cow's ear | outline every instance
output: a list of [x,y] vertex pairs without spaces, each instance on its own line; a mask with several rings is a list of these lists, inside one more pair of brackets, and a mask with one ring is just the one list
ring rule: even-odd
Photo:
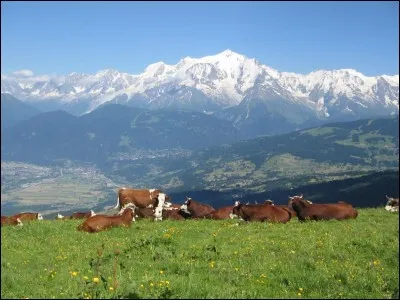
[[302,199],[303,199],[303,195],[302,193],[299,197]]

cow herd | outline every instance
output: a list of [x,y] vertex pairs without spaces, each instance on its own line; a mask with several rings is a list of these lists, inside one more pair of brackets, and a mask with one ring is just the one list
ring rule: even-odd
[[[289,197],[288,205],[274,205],[273,200],[266,200],[261,204],[243,204],[238,201],[233,205],[227,206],[216,210],[210,205],[199,202],[187,197],[182,205],[171,203],[172,198],[158,189],[140,189],[122,188],[118,190],[117,205],[112,209],[120,211],[114,215],[97,214],[92,211],[88,212],[78,212],[66,217],[58,214],[56,220],[85,219],[81,224],[77,226],[77,230],[92,233],[103,231],[118,226],[130,227],[132,222],[138,219],[148,218],[157,221],[168,219],[176,220],[195,219],[212,219],[216,220],[237,218],[247,221],[253,221],[285,223],[296,217],[299,221],[314,220],[328,220],[332,219],[341,220],[357,218],[358,212],[352,205],[343,201],[326,204],[315,204],[303,198],[303,195]],[[1,216],[1,225],[10,225],[23,226],[22,221],[35,220],[44,220],[40,213],[22,213],[9,217]],[[398,212],[399,199],[386,196],[387,202],[385,209],[391,212]]]

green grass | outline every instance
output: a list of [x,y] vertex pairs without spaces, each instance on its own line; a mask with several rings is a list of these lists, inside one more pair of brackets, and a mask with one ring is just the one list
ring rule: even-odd
[[[219,221],[197,220],[152,222],[145,220],[138,221],[129,228],[115,228],[109,231],[96,234],[89,234],[76,231],[79,221],[56,221],[48,220],[26,224],[22,227],[1,227],[1,298],[8,298],[175,298],[332,298],[390,298],[399,288],[399,216],[380,209],[360,209],[357,220],[299,223],[296,218],[286,224],[242,223],[232,220]],[[93,278],[99,278],[99,283],[93,282]]]

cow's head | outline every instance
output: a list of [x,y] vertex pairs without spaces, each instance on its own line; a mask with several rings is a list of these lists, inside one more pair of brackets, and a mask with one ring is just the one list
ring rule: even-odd
[[135,207],[129,206],[131,207],[126,207],[125,209],[127,210],[126,214],[127,214],[130,219],[131,217],[132,222],[133,222],[137,221],[135,219]]
[[39,220],[43,220],[43,217],[39,212],[37,218]]
[[240,217],[240,213],[239,212],[242,205],[240,202],[241,201],[235,201],[235,205],[234,206],[231,215],[230,213],[230,217],[231,219],[235,218],[239,218]]
[[388,197],[386,194],[387,204],[385,205],[390,206],[399,206],[399,198],[396,198]]
[[187,214],[191,214],[189,210],[188,211],[188,207],[190,204],[192,199],[186,196],[186,201],[184,203],[180,208],[180,210],[181,210]]
[[18,218],[16,220],[17,222],[17,226],[23,226],[23,225],[22,221]]
[[125,209],[130,208],[131,208],[134,212],[136,207],[134,203],[129,203],[125,205],[121,208],[121,210],[116,214],[118,215],[122,215],[125,210]]
[[289,196],[289,201],[288,206],[293,209],[293,205],[297,205],[306,206],[312,204],[312,202],[307,200],[304,200],[303,198],[303,194],[302,194],[298,196]]

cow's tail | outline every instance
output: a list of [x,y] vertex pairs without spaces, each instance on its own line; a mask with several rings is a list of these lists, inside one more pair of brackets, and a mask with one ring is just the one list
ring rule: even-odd
[[119,192],[117,198],[117,203],[115,207],[112,208],[115,210],[120,210],[119,196]]

